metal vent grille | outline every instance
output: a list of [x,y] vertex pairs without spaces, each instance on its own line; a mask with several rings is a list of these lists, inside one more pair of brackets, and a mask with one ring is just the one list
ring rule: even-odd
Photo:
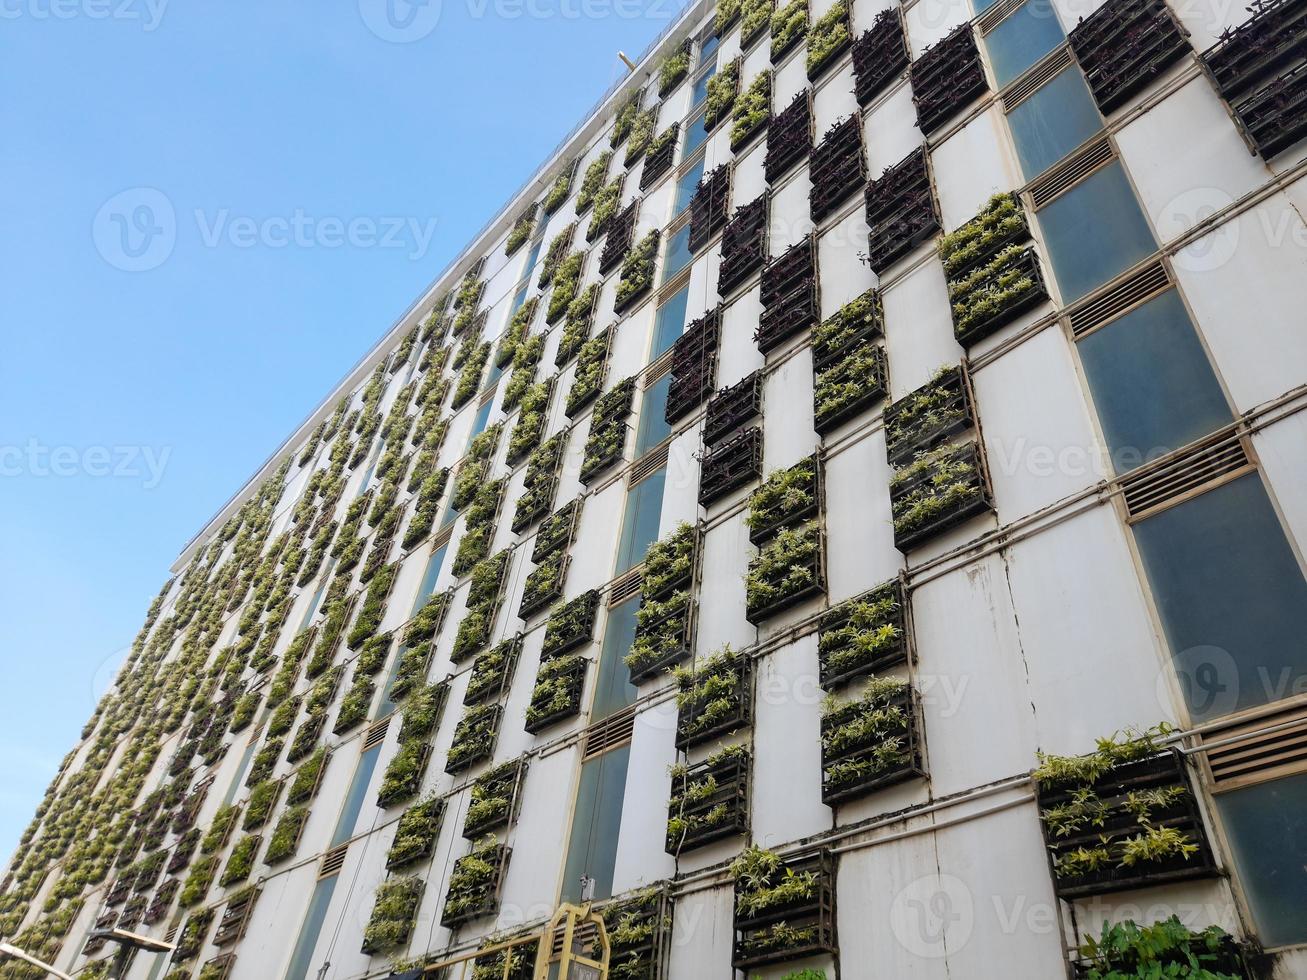
[[1121,480],[1125,503],[1130,520],[1134,522],[1196,494],[1200,489],[1228,481],[1253,469],[1241,439],[1236,433],[1228,433],[1197,444],[1156,465],[1144,466],[1144,471]]
[[1079,338],[1115,319],[1159,293],[1171,287],[1172,283],[1165,266],[1160,261],[1149,264],[1124,281],[1093,298],[1076,309],[1068,316],[1073,335]]
[[340,873],[343,867],[348,848],[348,842],[325,853],[320,866],[318,876],[319,880],[332,877]]
[[1010,112],[1032,95],[1053,77],[1071,64],[1071,57],[1065,46],[1055,51],[1027,73],[1027,75],[1003,93],[1002,100],[1005,112]]
[[180,921],[176,921],[170,925],[165,935],[165,941],[170,944],[175,944],[180,928]]
[[440,549],[448,545],[452,536],[454,525],[452,521],[447,527],[440,531],[432,538],[431,553],[433,554]]
[[478,408],[483,408],[494,399],[497,388],[493,386],[478,399]]
[[1300,773],[1307,772],[1307,706],[1299,704],[1290,708],[1246,722],[1221,729],[1204,736],[1204,743],[1210,741],[1214,746],[1206,751],[1217,791],[1230,790]]
[[669,348],[665,353],[647,367],[644,373],[643,386],[645,390],[649,389],[671,371],[674,360],[674,349]]
[[990,8],[980,17],[976,21],[976,27],[982,35],[990,32],[1026,1],[1024,0],[1002,0]]
[[665,445],[648,453],[631,468],[628,479],[628,486],[634,486],[648,477],[653,473],[667,465],[669,456],[669,447]]
[[640,592],[643,582],[643,571],[641,566],[625,574],[613,582],[608,594],[608,607],[612,608],[630,599]]
[[390,722],[390,716],[374,724],[368,731],[363,741],[362,747],[362,751],[365,752],[381,744],[387,733]]
[[1109,141],[1104,137],[1093,141],[1065,162],[1028,187],[1033,206],[1037,209],[1044,206],[1098,169],[1115,159]]
[[629,743],[633,737],[634,712],[624,711],[597,724],[586,732],[582,761],[586,761],[610,750]]

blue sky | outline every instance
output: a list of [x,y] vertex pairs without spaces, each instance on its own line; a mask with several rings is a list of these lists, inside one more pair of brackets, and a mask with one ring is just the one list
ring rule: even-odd
[[[0,862],[9,854],[63,755],[70,749],[180,549],[474,234],[622,71],[615,52],[637,53],[668,24],[680,0],[429,0],[421,7],[388,0],[173,3],[163,0],[5,0],[0,6],[0,134],[0,316],[0,659]],[[131,242],[142,199],[175,219],[138,258]]]

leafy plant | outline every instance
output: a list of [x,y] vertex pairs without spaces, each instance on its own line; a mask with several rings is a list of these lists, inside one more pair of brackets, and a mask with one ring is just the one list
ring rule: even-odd
[[492,703],[469,709],[456,727],[452,744],[446,756],[446,772],[455,772],[468,767],[477,761],[488,758],[492,753],[497,736],[501,712],[501,705]]
[[904,633],[900,623],[902,609],[897,585],[892,583],[863,598],[854,600],[833,610],[823,619],[818,644],[818,651],[826,676],[843,676],[864,665],[872,663],[901,648]]
[[652,286],[655,262],[660,240],[660,230],[654,229],[641,238],[627,253],[622,262],[620,279],[617,287],[615,299],[615,309],[621,311]]
[[377,796],[377,805],[384,809],[410,798],[419,791],[430,754],[430,747],[425,743],[417,740],[401,743],[387,766]]
[[773,61],[777,60],[804,35],[808,27],[808,13],[807,0],[791,0],[791,2],[776,10],[771,17],[771,56]]
[[505,247],[505,255],[511,256],[524,245],[529,238],[534,228],[536,210],[537,206],[533,205],[517,219],[506,240]]
[[1141,927],[1131,919],[1120,923],[1104,922],[1099,938],[1089,937],[1080,948],[1080,953],[1087,961],[1086,980],[1124,980],[1152,978],[1192,978],[1196,980],[1243,980],[1246,976],[1235,939],[1218,926],[1210,926],[1199,932],[1192,932],[1174,914],[1168,919]]
[[849,13],[846,0],[838,0],[809,29],[807,37],[807,53],[806,57],[807,71],[810,78],[817,76],[833,55],[851,43],[851,33],[849,27]]
[[422,896],[425,889],[425,881],[414,876],[406,876],[387,880],[378,887],[370,919],[364,931],[363,952],[373,953],[406,944],[410,938]]
[[246,835],[239,840],[233,848],[219,882],[222,887],[226,888],[238,883],[246,881],[251,873],[256,855],[262,842],[261,835]]
[[820,431],[826,423],[837,418],[852,405],[870,401],[884,394],[887,386],[883,352],[879,346],[865,340],[848,352],[840,361],[817,372],[814,387],[814,423]]
[[671,587],[687,581],[693,573],[694,558],[698,537],[696,527],[686,522],[680,522],[669,536],[650,545],[643,559],[642,590],[646,596],[658,596],[663,594]]
[[746,48],[750,46],[757,37],[769,27],[774,9],[774,0],[742,0],[740,7],[742,20],[741,27],[741,45]]
[[585,252],[574,252],[567,256],[559,265],[553,279],[553,285],[546,316],[546,322],[552,325],[566,314],[578,291],[585,256]]
[[264,856],[264,864],[271,866],[293,857],[298,845],[301,834],[310,812],[306,803],[287,808],[278,822],[269,842],[268,848]]
[[815,502],[817,489],[817,462],[815,457],[807,457],[791,467],[775,471],[750,496],[746,523],[751,530],[758,531],[779,525],[794,515],[808,511]]
[[708,82],[703,126],[710,131],[730,114],[739,88],[740,60],[737,58],[721,68]]
[[733,151],[744,145],[754,132],[767,123],[771,113],[770,104],[771,99],[772,77],[771,72],[764,70],[754,77],[747,88],[736,101],[732,110],[732,126],[730,143]]
[[551,214],[559,208],[566,200],[570,192],[572,180],[576,169],[576,161],[571,161],[558,173],[548,193],[542,202],[542,208],[545,214]]
[[[950,445],[930,452],[918,454],[912,463],[896,472],[891,479],[893,525],[896,536],[901,538],[980,498],[983,493],[980,472],[970,457]],[[902,494],[893,492],[903,487],[912,487]]]
[[440,796],[432,796],[409,807],[400,818],[387,858],[386,865],[388,869],[395,870],[405,867],[430,854],[440,833],[445,811],[445,801]]
[[612,151],[605,151],[587,167],[577,197],[575,207],[577,214],[583,214],[593,202],[594,197],[605,182],[612,157]]
[[[616,212],[621,199],[623,176],[618,176],[603,186],[595,195],[591,219],[587,232],[587,239],[592,241],[605,231],[610,221]],[[574,298],[574,294],[568,297],[568,304]],[[561,313],[567,312],[565,307]]]
[[751,613],[757,614],[820,584],[821,525],[813,521],[796,528],[783,528],[750,563],[746,581],[746,604]]
[[659,91],[660,97],[666,97],[688,74],[690,65],[691,45],[691,38],[686,38],[684,42],[679,46],[661,62],[658,72],[659,76]]

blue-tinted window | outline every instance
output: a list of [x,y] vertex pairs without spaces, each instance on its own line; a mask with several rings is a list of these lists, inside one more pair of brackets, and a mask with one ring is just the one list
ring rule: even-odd
[[1114,162],[1095,173],[1039,211],[1038,216],[1047,249],[1064,301],[1069,302],[1079,298],[1154,252],[1157,245],[1119,163]]
[[[543,243],[543,236],[541,235],[535,238],[531,246],[524,269],[524,274],[529,278],[539,258]],[[541,227],[543,231],[543,223]]]
[[1077,345],[1116,471],[1121,473],[1191,442],[1231,421],[1230,411],[1208,359],[1177,293],[1172,289],[1081,339]]
[[1307,773],[1220,794],[1215,797],[1233,851],[1234,863],[1245,890],[1262,944],[1273,947],[1307,942]]
[[693,257],[689,243],[691,224],[687,222],[678,230],[669,236],[666,248],[666,259],[663,270],[661,282],[667,282],[689,265]]
[[720,45],[720,38],[714,33],[703,39],[700,45],[699,64],[702,65],[708,63],[715,53]]
[[693,197],[704,171],[704,159],[700,158],[683,174],[678,178],[674,209],[674,213],[678,215],[687,207]]
[[473,423],[468,440],[468,445],[478,435],[486,429],[493,404],[493,399],[487,399],[485,403],[479,408],[475,417]]
[[689,286],[687,285],[660,304],[655,317],[653,345],[651,360],[655,359],[669,349],[682,334],[685,328]]
[[706,98],[708,82],[716,73],[716,68],[715,63],[695,80],[692,93],[691,106],[697,106]]
[[641,600],[637,597],[612,608],[607,615],[600,657],[591,717],[592,722],[597,721],[633,704],[639,690],[631,684],[625,658],[630,651],[634,640],[636,625],[636,616]]
[[705,117],[703,112],[699,112],[687,126],[681,153],[683,159],[688,157],[701,145],[706,141],[708,135],[705,126]]
[[512,301],[509,315],[510,319],[525,303],[528,292],[528,284],[524,283],[516,292]]
[[1137,523],[1133,528],[1182,689],[1194,720],[1201,723],[1240,710],[1282,699],[1306,688],[1307,678],[1307,584],[1258,475],[1250,473]]
[[[300,980],[317,974],[312,968],[312,956],[321,933],[339,875],[320,880],[316,883],[284,980]],[[159,955],[158,959],[161,963],[168,962],[165,957]]]
[[1060,160],[1103,128],[1103,124],[1081,73],[1074,65],[1064,70],[1009,113],[1007,117],[1025,177],[1032,179]]
[[317,610],[324,594],[332,577],[332,573],[336,562],[336,558],[331,558],[327,563],[325,571],[321,577],[319,585],[315,591],[301,621],[298,632],[306,629]]
[[361,754],[342,809],[331,839],[330,847],[336,847],[353,837],[355,830],[371,780],[376,768],[381,748],[380,743]]
[[666,403],[672,377],[670,371],[647,389],[644,394],[641,407],[636,439],[635,458],[639,459],[646,453],[667,438],[671,430],[671,426],[666,420]]
[[666,473],[665,467],[655,472],[628,491],[619,544],[616,573],[621,574],[641,562],[649,545],[658,538]]
[[1063,42],[1065,35],[1049,0],[1029,0],[983,37],[994,72],[997,84],[1002,87],[1016,78]]
[[611,896],[630,750],[628,746],[607,753],[585,763],[582,767],[567,856],[562,894],[564,901],[577,902],[582,898],[581,877],[588,877],[594,881],[593,898],[602,899]]
[[434,592],[441,570],[448,546],[444,545],[433,552],[429,558],[409,615],[415,615],[426,601]]

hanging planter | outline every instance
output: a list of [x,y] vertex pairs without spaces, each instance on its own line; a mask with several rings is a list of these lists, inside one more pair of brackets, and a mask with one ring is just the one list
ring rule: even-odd
[[762,376],[760,371],[755,371],[733,386],[723,389],[709,401],[705,419],[703,438],[706,445],[712,446],[733,435],[762,414]]
[[449,882],[441,918],[441,925],[452,929],[471,921],[494,914],[499,906],[499,891],[512,850],[491,840],[479,845],[469,854],[456,861]]
[[770,22],[771,41],[770,48],[770,60],[773,65],[779,64],[799,43],[803,41],[808,29],[808,11],[807,0],[791,0],[786,5],[775,10],[772,14]]
[[908,658],[904,591],[901,582],[893,580],[860,597],[849,600],[826,613],[820,621],[818,647],[821,686],[829,690],[906,662]]
[[478,346],[463,366],[458,378],[451,402],[451,409],[456,412],[469,402],[477,393],[485,364],[490,354],[491,346],[488,342]]
[[642,570],[642,592],[646,600],[661,600],[678,591],[690,588],[695,577],[699,538],[698,530],[693,524],[681,523],[668,537],[651,545],[645,555]]
[[463,663],[488,644],[503,592],[503,586],[510,563],[511,552],[505,550],[492,557],[481,562],[473,569],[471,586],[466,601],[466,612],[459,625],[451,655],[452,661],[456,664]]
[[621,462],[624,455],[629,419],[632,409],[634,387],[632,378],[626,378],[596,401],[578,477],[587,487],[602,473]]
[[528,576],[524,586],[523,595],[518,612],[518,617],[527,620],[562,598],[569,557],[566,553],[561,553],[540,563]]
[[808,80],[814,83],[828,72],[836,63],[840,55],[849,48],[852,42],[852,34],[847,0],[838,0],[808,30],[806,63]]
[[575,235],[577,224],[573,222],[558,232],[551,240],[541,264],[541,273],[537,281],[538,288],[543,290],[552,285],[556,273],[564,260],[569,254]]
[[408,807],[401,817],[387,855],[386,869],[393,872],[428,861],[433,857],[445,816],[446,804],[442,797],[434,796]]
[[763,310],[754,338],[760,352],[766,354],[776,349],[788,339],[819,322],[818,288],[815,240],[809,235],[765,266],[762,275],[761,298]]
[[673,123],[653,140],[646,152],[640,178],[640,188],[642,192],[649,190],[663,175],[670,171],[674,160],[679,138],[680,128],[679,123]]
[[654,105],[639,114],[636,118],[628,143],[623,163],[628,168],[632,167],[646,152],[653,138],[659,111],[659,107]]
[[390,690],[389,699],[392,703],[401,703],[426,677],[433,657],[434,645],[432,641],[428,641],[404,651],[400,656]]
[[1091,937],[1079,948],[1080,958],[1071,962],[1075,978],[1129,978],[1149,975],[1172,976],[1220,977],[1229,980],[1255,980],[1264,973],[1257,966],[1261,952],[1254,943],[1241,943],[1217,925],[1210,926],[1197,933],[1191,932],[1174,913],[1168,919],[1141,927],[1131,919],[1121,923],[1104,922],[1098,938]]
[[881,277],[896,262],[930,239],[939,228],[939,219],[929,175],[927,157],[924,148],[919,148],[868,184],[865,192],[867,221],[869,228],[868,264]]
[[549,192],[542,202],[541,206],[545,216],[552,215],[566,201],[570,193],[572,181],[576,171],[578,161],[573,160],[564,166],[555,178]]
[[760,479],[762,470],[762,430],[758,426],[743,430],[734,437],[720,444],[701,459],[699,498],[700,505],[706,507],[737,488]]
[[589,338],[598,297],[601,291],[600,284],[592,284],[582,291],[569,307],[555,359],[556,366],[560,368],[567,364],[573,357],[578,355]]
[[523,534],[537,521],[549,513],[555,496],[567,433],[563,432],[551,437],[532,453],[528,460],[522,493],[517,502],[511,528],[517,534]]
[[945,38],[927,49],[911,66],[910,75],[914,103],[917,109],[917,127],[929,137],[989,90],[972,27],[969,22],[960,26]]
[[579,497],[560,508],[543,523],[536,534],[531,555],[532,562],[539,564],[564,551],[571,545],[581,505],[584,498]]
[[811,92],[805,89],[797,95],[790,105],[771,120],[768,129],[767,152],[764,164],[764,174],[767,185],[775,185],[799,163],[809,155],[813,146],[813,117]]
[[585,236],[588,243],[593,243],[605,232],[616,214],[621,199],[624,176],[620,175],[603,186],[595,196],[590,222]]
[[403,709],[403,719],[399,734],[399,740],[402,744],[417,740],[429,740],[438,727],[448,699],[449,689],[448,682],[428,683],[416,690],[405,703]]
[[679,690],[677,698],[679,710],[675,747],[683,751],[750,725],[752,717],[752,663],[748,655],[726,647],[693,669],[678,667],[674,672]]
[[1041,756],[1041,765],[1034,773],[1041,825],[1048,848],[1055,889],[1060,898],[1073,899],[1218,875],[1184,756],[1175,750],[1162,748],[1160,740],[1172,731],[1165,724],[1127,738],[1100,739],[1097,751],[1084,757]]
[[469,706],[502,699],[508,692],[522,647],[522,638],[519,634],[478,655],[473,665],[464,696],[464,705]]
[[286,801],[288,805],[295,805],[310,801],[316,796],[331,755],[328,749],[322,748],[299,766],[286,793]]
[[914,462],[895,473],[891,480],[890,495],[896,548],[905,553],[926,540],[963,523],[976,515],[992,511],[991,494],[977,445],[972,441],[959,446],[947,446],[919,456]]
[[579,714],[589,661],[580,654],[558,656],[541,664],[526,713],[525,730],[532,734],[536,734],[556,724]]
[[719,39],[724,39],[727,33],[741,17],[742,0],[720,0],[716,9],[714,20],[714,36]]
[[583,345],[578,356],[573,383],[569,390],[564,412],[567,418],[574,421],[599,395],[606,377],[607,366],[612,329],[609,328]]
[[501,410],[506,413],[517,407],[530,386],[535,380],[537,369],[543,353],[545,339],[543,335],[537,334],[527,337],[519,346],[514,355],[514,368],[501,398]]
[[498,703],[491,703],[468,709],[456,727],[451,746],[447,754],[445,772],[451,775],[466,771],[476,764],[487,761],[493,756],[503,712],[503,706]]
[[884,418],[887,457],[892,466],[901,466],[919,454],[972,427],[975,417],[969,384],[960,366],[944,366],[926,384],[886,407]]
[[[280,798],[283,787],[283,780],[267,780],[252,789],[246,805],[241,828],[248,831],[260,829],[267,823]],[[152,881],[146,887],[152,887]]]
[[1066,36],[1101,112],[1106,115],[1147,86],[1189,51],[1185,32],[1163,0],[1110,0],[1078,23]]
[[432,752],[432,747],[428,743],[415,741],[400,744],[396,755],[392,757],[385,771],[376,800],[377,806],[384,810],[414,797],[420,789]]
[[511,257],[528,241],[534,228],[537,205],[533,204],[518,217],[505,242],[505,255]]
[[600,598],[599,590],[591,590],[571,600],[553,613],[548,621],[541,656],[545,659],[553,659],[592,642],[594,629]]
[[833,125],[812,152],[810,167],[810,208],[813,221],[820,222],[832,213],[866,183],[868,175],[863,152],[863,142],[859,117],[854,114]]
[[578,293],[586,252],[574,252],[562,261],[554,275],[552,289],[546,313],[546,323],[552,326],[564,317]]
[[264,864],[270,867],[274,867],[294,857],[310,812],[308,805],[301,804],[287,809],[280,818],[270,839],[268,847],[263,859]]
[[219,879],[219,887],[228,888],[248,880],[263,839],[259,834],[245,835],[235,844]]
[[608,171],[612,156],[612,151],[605,151],[587,167],[576,199],[575,210],[578,217],[585,214],[593,204],[595,196],[606,181]]
[[774,0],[740,0],[741,36],[740,47],[742,51],[747,51],[757,42],[768,35],[775,6]]
[[632,897],[614,900],[600,908],[610,943],[610,976],[616,980],[657,980],[670,947],[673,917],[673,902],[666,883],[646,888]]
[[754,846],[747,849],[730,867],[735,879],[735,936],[733,968],[744,971],[819,955],[835,955],[838,951],[835,932],[834,859],[827,848],[807,855],[781,859],[778,855]]
[[664,416],[670,426],[688,415],[713,393],[720,333],[721,312],[719,306],[691,323],[673,345],[671,374]]
[[619,266],[632,246],[640,199],[636,199],[611,220],[599,262],[600,275],[605,276]]
[[513,467],[539,445],[545,427],[555,379],[551,377],[528,388],[522,397],[518,419],[511,434],[506,454],[506,463]]
[[691,653],[695,610],[695,603],[688,591],[678,591],[661,600],[653,600],[646,597],[637,613],[635,630],[631,651],[625,656],[624,661],[629,670],[631,683],[637,685],[663,674],[672,666],[688,657]]
[[365,929],[361,951],[369,956],[388,950],[406,946],[411,938],[426,882],[414,875],[386,880],[377,888],[371,916]]
[[489,833],[508,827],[516,816],[516,810],[521,801],[522,785],[526,776],[527,764],[524,756],[496,767],[486,772],[473,783],[470,795],[471,799],[462,830],[462,837],[471,840],[476,840]]
[[701,177],[689,205],[691,228],[689,238],[689,246],[692,252],[699,252],[717,232],[724,227],[727,219],[731,178],[731,167],[724,163]]
[[817,372],[814,385],[814,429],[823,436],[870,409],[888,394],[888,372],[883,346],[864,340],[833,365]]
[[768,200],[765,192],[753,201],[736,209],[730,220],[723,229],[721,253],[718,274],[718,295],[725,298],[754,274],[766,262],[768,210]]
[[774,538],[780,530],[805,524],[820,515],[824,506],[824,491],[821,461],[815,456],[811,456],[788,468],[774,471],[749,497],[749,512],[746,518],[750,542],[760,548]]
[[507,480],[502,479],[484,485],[472,505],[466,510],[463,533],[451,569],[455,577],[462,577],[474,569],[476,565],[486,557],[495,532],[495,527]]
[[618,109],[615,117],[613,130],[610,139],[610,146],[615,150],[631,135],[638,117],[643,99],[644,91],[640,89],[630,93]]
[[[472,961],[472,970],[468,977],[472,980],[534,980],[534,968],[539,946],[539,937],[531,937],[506,948],[502,948],[483,956],[479,956]],[[483,940],[479,948],[488,948],[504,945],[508,940],[492,935]]]
[[441,629],[453,600],[455,590],[451,589],[444,592],[433,594],[423,605],[404,631],[403,641],[406,646],[415,646],[424,641],[432,639]]
[[740,59],[736,58],[722,67],[707,83],[707,93],[703,121],[705,132],[711,132],[720,123],[729,117],[738,93],[740,78]]
[[832,807],[914,777],[924,776],[917,730],[913,693],[906,682],[872,679],[856,701],[844,703],[829,698],[823,710],[821,726],[823,785],[822,798],[824,803]]
[[[197,956],[205,943],[209,928],[212,924],[215,914],[214,909],[208,907],[189,916],[185,924],[179,932],[170,959],[174,963],[184,962]],[[114,923],[107,923],[104,928],[111,928]],[[97,920],[97,926],[101,925]]]
[[729,837],[749,835],[749,805],[750,753],[746,746],[731,746],[716,753],[697,765],[681,765],[673,767],[665,850],[674,856]]
[[692,39],[688,36],[664,58],[659,67],[659,98],[664,99],[688,76],[690,65]]
[[620,317],[652,289],[656,261],[660,239],[660,230],[654,229],[648,233],[628,251],[622,262],[620,278],[616,290],[614,302],[614,312]]
[[732,110],[732,123],[730,146],[733,153],[739,154],[766,131],[771,112],[772,75],[770,71],[761,71],[753,80],[737,100]]
[[746,618],[755,626],[789,608],[825,592],[824,567],[824,535],[819,521],[813,521],[800,527],[782,529],[750,563],[746,583]]

